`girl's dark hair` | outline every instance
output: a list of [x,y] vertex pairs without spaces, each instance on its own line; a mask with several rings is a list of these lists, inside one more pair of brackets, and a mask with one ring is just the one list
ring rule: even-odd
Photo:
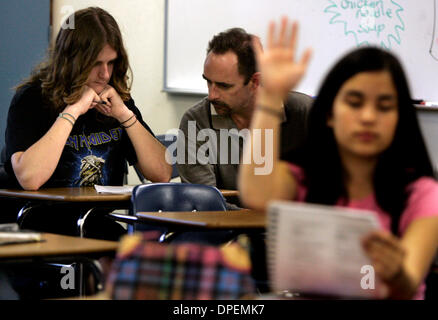
[[19,89],[30,84],[41,84],[43,99],[47,101],[53,113],[57,113],[65,107],[65,105],[74,103],[80,99],[85,84],[99,54],[106,44],[110,45],[117,53],[117,58],[114,63],[114,68],[110,83],[125,102],[130,98],[130,83],[128,83],[130,68],[127,54],[123,44],[121,32],[114,18],[105,10],[95,7],[90,7],[73,13],[69,18],[69,22],[74,19],[74,29],[61,27],[53,47],[49,51],[47,60],[40,64],[32,74],[30,78],[16,88]]
[[316,99],[309,115],[309,123],[308,138],[301,156],[291,160],[304,168],[308,188],[307,201],[312,203],[331,204],[336,204],[339,199],[349,199],[344,184],[345,173],[343,170],[332,128],[327,125],[327,120],[332,111],[334,101],[341,87],[346,81],[360,72],[379,71],[389,71],[398,95],[398,104],[399,118],[392,144],[379,157],[373,180],[376,200],[380,207],[391,215],[391,229],[394,234],[398,234],[400,215],[405,207],[408,194],[407,185],[423,175],[433,177],[433,170],[418,123],[415,108],[412,103],[407,80],[402,67],[397,58],[388,52],[374,47],[367,47],[354,50],[342,58],[325,77]]

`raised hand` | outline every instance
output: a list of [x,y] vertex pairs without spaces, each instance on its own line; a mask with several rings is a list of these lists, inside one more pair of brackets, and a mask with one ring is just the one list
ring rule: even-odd
[[288,31],[288,20],[285,16],[281,21],[280,33],[277,35],[275,22],[271,22],[269,27],[266,51],[263,51],[260,45],[255,40],[253,43],[259,70],[261,72],[262,86],[268,94],[277,95],[285,98],[290,90],[296,86],[306,72],[311,55],[311,50],[308,48],[298,62],[296,58],[296,50],[298,29],[298,25],[295,21],[292,25],[290,35]]

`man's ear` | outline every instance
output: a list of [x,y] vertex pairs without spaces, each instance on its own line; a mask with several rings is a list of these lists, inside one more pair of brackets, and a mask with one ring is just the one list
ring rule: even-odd
[[260,87],[261,79],[261,73],[259,72],[255,72],[252,76],[251,78],[252,86],[253,89],[258,89],[259,85]]

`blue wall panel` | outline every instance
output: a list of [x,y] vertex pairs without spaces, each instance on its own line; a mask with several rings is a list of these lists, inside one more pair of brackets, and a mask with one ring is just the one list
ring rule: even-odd
[[4,147],[4,136],[6,125],[7,114],[11,99],[14,93],[13,87],[17,85],[23,79],[27,78],[34,67],[44,59],[49,42],[50,6],[50,0],[1,0],[0,3],[0,148]]

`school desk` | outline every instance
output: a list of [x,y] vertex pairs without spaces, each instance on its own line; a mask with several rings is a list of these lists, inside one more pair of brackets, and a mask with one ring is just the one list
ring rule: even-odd
[[[29,200],[29,204],[21,209],[17,216],[17,221],[20,225],[25,217],[31,210],[32,206],[43,203],[48,204],[59,202],[65,202],[80,203],[89,210],[78,220],[79,234],[82,238],[84,231],[83,227],[87,218],[96,209],[103,208],[107,208],[111,210],[125,209],[129,209],[130,205],[131,193],[116,194],[108,193],[98,193],[94,187],[64,187],[62,188],[46,188],[35,191],[20,190],[14,189],[0,189],[0,197],[5,197]],[[225,190],[220,190],[225,198],[238,196],[238,190]]]
[[194,230],[217,230],[221,229],[245,231],[260,231],[265,229],[266,225],[266,213],[263,211],[259,211],[243,209],[241,210],[219,211],[174,212],[139,212],[134,215],[138,218],[139,222],[144,222],[148,224],[165,226],[170,228],[175,231],[179,230],[183,231]]
[[0,245],[0,269],[11,268],[18,264],[22,266],[23,264],[36,262],[59,263],[59,261],[76,261],[79,265],[79,295],[84,296],[83,264],[93,259],[104,256],[110,256],[114,255],[118,248],[119,242],[102,240],[81,238],[47,233],[42,233],[42,242],[25,243]]

